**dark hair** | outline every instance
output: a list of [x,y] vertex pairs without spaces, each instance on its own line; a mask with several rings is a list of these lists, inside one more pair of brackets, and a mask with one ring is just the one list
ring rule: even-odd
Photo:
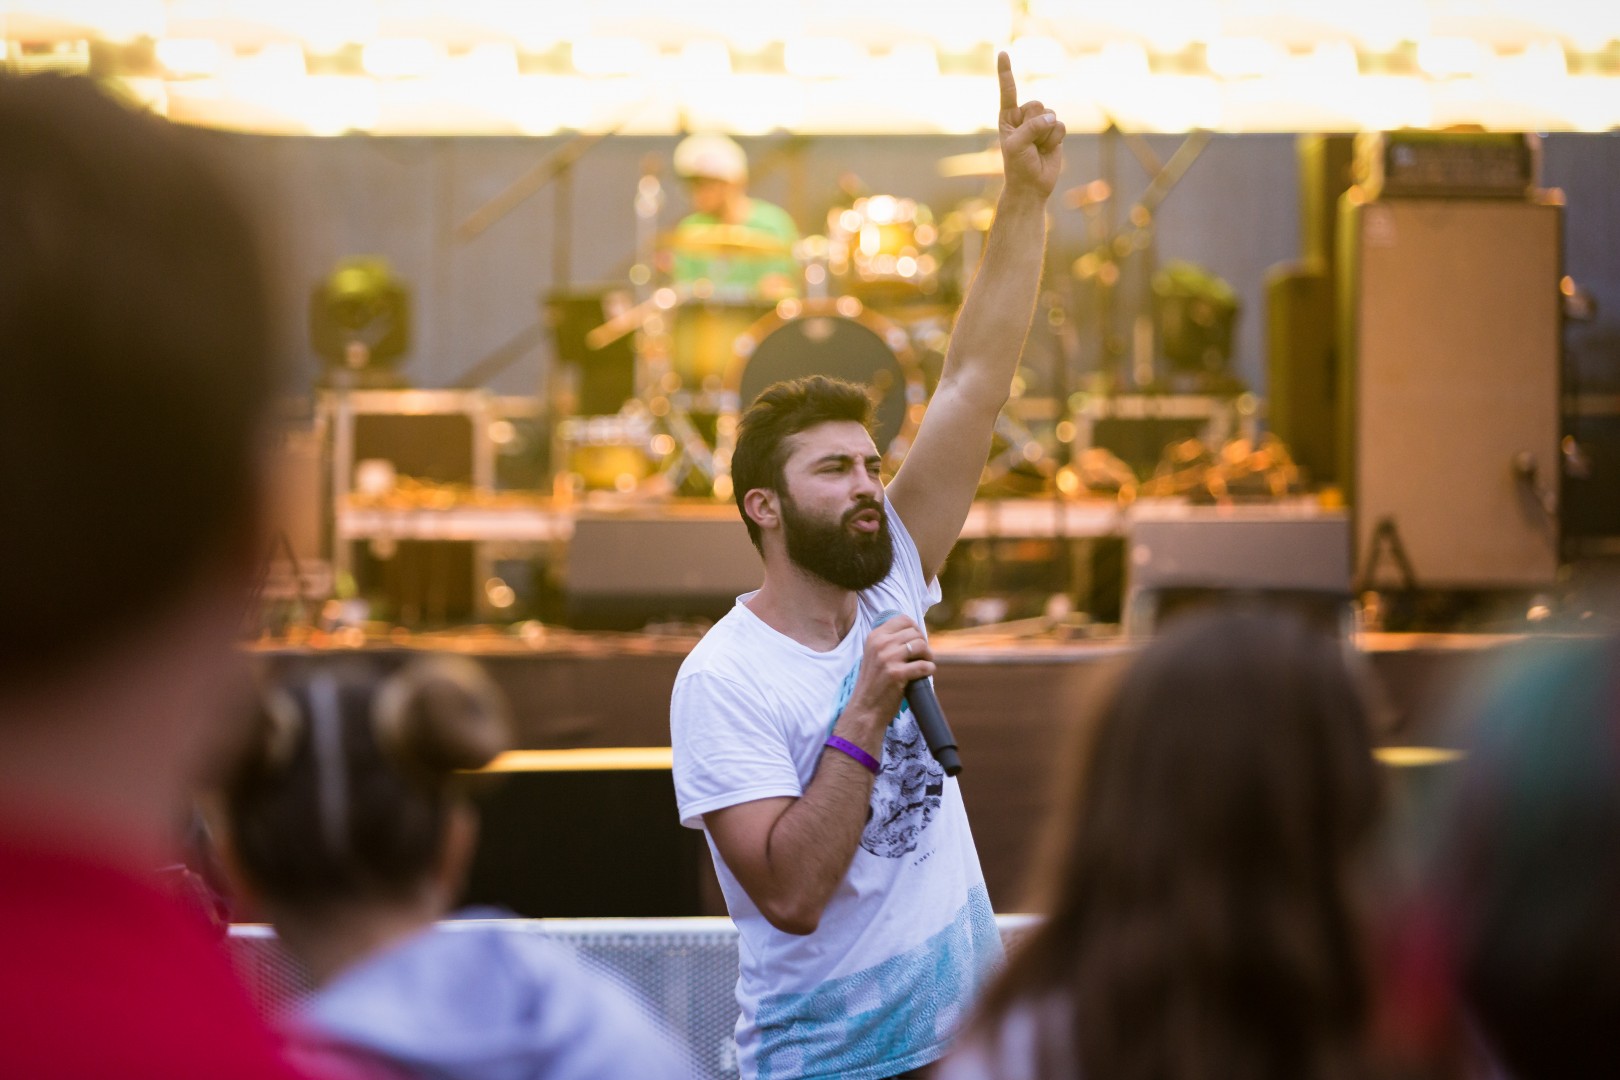
[[0,493],[0,613],[0,687],[54,677],[160,616],[212,564],[247,548],[257,508],[260,440],[274,382],[268,308],[257,241],[246,214],[203,159],[198,134],[123,106],[84,78],[44,74],[0,77]]
[[1310,1080],[1358,1073],[1370,1001],[1361,922],[1348,883],[1356,855],[1373,830],[1379,783],[1362,689],[1348,667],[1342,644],[1289,615],[1252,611],[1205,610],[1184,615],[1136,657],[1089,735],[1049,917],[1015,953],[1005,974],[987,993],[974,1030],[992,1047],[1013,1006],[1037,1009],[1039,1075],[1087,1075],[1109,1080],[1177,1080],[1215,1075],[1236,1080]]
[[502,698],[479,666],[468,658],[441,656],[413,660],[392,675],[380,676],[368,667],[324,662],[266,690],[258,713],[256,734],[223,788],[224,802],[233,851],[249,882],[271,902],[307,912],[346,902],[403,899],[413,894],[439,863],[448,809],[463,796],[461,771],[483,767],[509,745],[509,729]]
[[1483,691],[1462,713],[1470,728],[1467,760],[1458,768],[1457,786],[1444,815],[1435,911],[1464,1003],[1509,1073],[1524,1080],[1579,1080],[1620,1075],[1620,1041],[1613,1024],[1620,1011],[1620,768],[1620,641],[1559,642],[1535,643],[1505,671],[1486,681]]
[[826,422],[853,421],[871,430],[872,404],[864,386],[823,376],[812,376],[800,379],[775,383],[760,393],[741,418],[731,464],[734,497],[755,547],[762,550],[762,534],[743,506],[748,491],[761,488],[782,491],[783,469],[789,453],[786,442],[792,435]]

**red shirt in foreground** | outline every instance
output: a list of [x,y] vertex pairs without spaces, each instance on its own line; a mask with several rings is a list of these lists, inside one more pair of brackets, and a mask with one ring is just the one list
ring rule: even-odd
[[140,878],[83,857],[50,851],[0,836],[0,1076],[22,1080],[299,1080],[283,1061],[276,1041],[239,985],[219,944],[211,938],[200,917]]

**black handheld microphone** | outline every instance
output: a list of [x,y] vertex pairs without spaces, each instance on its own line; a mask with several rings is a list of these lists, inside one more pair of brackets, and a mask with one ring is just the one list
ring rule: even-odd
[[[962,768],[955,737],[944,715],[930,681],[926,678],[910,681],[904,692],[905,698],[931,753],[949,777],[958,775]],[[902,613],[892,610],[881,612],[875,621],[874,627]]]

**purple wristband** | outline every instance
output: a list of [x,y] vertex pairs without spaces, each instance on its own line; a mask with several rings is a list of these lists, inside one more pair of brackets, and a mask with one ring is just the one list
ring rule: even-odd
[[824,744],[847,755],[875,776],[880,772],[880,763],[862,748],[854,743],[834,734],[829,736]]

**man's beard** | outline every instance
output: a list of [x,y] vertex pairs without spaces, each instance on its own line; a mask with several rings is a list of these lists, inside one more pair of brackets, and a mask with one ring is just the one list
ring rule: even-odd
[[[781,501],[783,526],[787,553],[796,565],[836,586],[853,591],[869,588],[887,577],[893,564],[894,550],[887,517],[881,501],[866,499],[850,509],[836,522],[821,521],[802,514],[784,491]],[[868,510],[878,513],[879,528],[873,533],[851,531],[850,522],[855,515]]]

